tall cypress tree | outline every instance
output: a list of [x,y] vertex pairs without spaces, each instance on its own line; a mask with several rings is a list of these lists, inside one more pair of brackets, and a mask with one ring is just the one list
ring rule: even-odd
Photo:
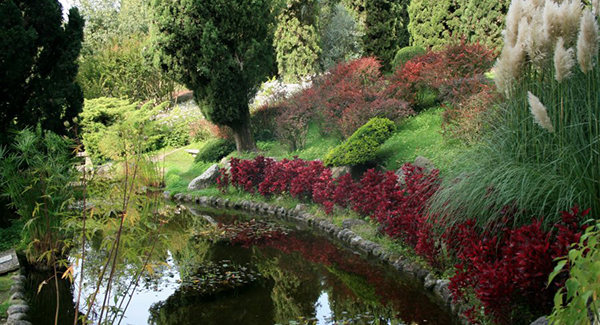
[[183,0],[154,0],[152,5],[155,23],[154,40],[159,51],[158,60],[161,67],[165,70],[173,73],[176,79],[191,89],[205,116],[214,123],[232,127],[238,151],[255,150],[255,145],[250,128],[249,113],[249,100],[253,97],[256,86],[270,73],[272,62],[271,5],[271,0],[203,0],[199,1]]
[[409,42],[407,4],[409,0],[367,0],[364,7],[365,25],[365,32],[363,40],[364,46],[364,50],[366,54],[378,57],[381,61],[384,69],[389,69],[394,58],[396,51],[400,48],[407,46]]
[[276,57],[279,73],[287,81],[293,81],[305,76],[318,72],[319,64],[319,57],[321,53],[320,42],[317,26],[317,20],[318,4],[316,0],[288,0],[287,7],[283,9],[278,18],[278,23],[275,38]]
[[81,110],[83,99],[82,91],[75,81],[77,73],[77,58],[81,48],[84,22],[76,8],[72,8],[69,12],[67,24],[63,24],[62,8],[58,0],[5,0],[0,3],[0,129],[2,141],[8,141],[7,130],[11,128],[21,128],[41,124],[42,128],[60,133],[65,131],[64,122],[73,119]]
[[478,42],[497,49],[501,48],[503,40],[502,33],[505,27],[505,18],[510,4],[510,0],[465,0],[459,10],[460,24],[458,31],[459,35],[463,36],[468,40],[472,42]]
[[409,21],[408,30],[410,34],[411,45],[427,48],[438,48],[454,40],[459,38],[458,33],[460,22],[457,16],[460,7],[460,3],[466,0],[412,0],[408,7]]

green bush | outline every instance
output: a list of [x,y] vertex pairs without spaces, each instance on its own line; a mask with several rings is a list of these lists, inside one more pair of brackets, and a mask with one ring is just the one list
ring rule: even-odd
[[418,46],[410,46],[399,49],[396,53],[392,65],[393,68],[398,68],[406,62],[418,56],[422,55],[426,53],[426,49],[422,47]]
[[85,101],[83,111],[80,115],[81,137],[86,150],[95,162],[113,158],[118,149],[115,145],[121,137],[119,131],[128,127],[139,129],[143,127],[145,136],[144,150],[156,150],[164,147],[164,137],[168,138],[173,128],[166,128],[158,124],[153,118],[167,107],[169,101],[156,106],[150,102],[138,108],[138,104],[125,99],[103,97]]
[[199,153],[195,158],[195,162],[217,162],[230,153],[236,150],[235,144],[231,141],[223,139],[214,139],[208,141],[202,148]]
[[376,156],[377,151],[384,142],[393,135],[396,130],[395,123],[386,118],[374,118],[361,127],[344,142],[330,151],[324,159],[324,164],[330,166],[357,165],[372,161]]
[[588,228],[578,243],[573,244],[572,248],[569,252],[568,256],[560,261],[550,275],[549,284],[558,275],[564,273],[569,273],[569,279],[565,281],[565,286],[555,294],[554,307],[553,313],[549,316],[549,323],[558,325],[565,324],[597,324],[600,319],[600,314],[598,298],[600,291],[600,281],[597,280],[600,273],[600,234],[599,229],[600,223],[595,226]]

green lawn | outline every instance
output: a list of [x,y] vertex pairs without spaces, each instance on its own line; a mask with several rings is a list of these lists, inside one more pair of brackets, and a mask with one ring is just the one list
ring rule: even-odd
[[390,170],[395,170],[407,162],[413,162],[418,155],[423,156],[431,160],[436,167],[440,169],[442,173],[451,167],[455,157],[465,149],[465,146],[458,141],[445,139],[442,133],[442,118],[443,108],[435,107],[422,112],[418,115],[409,118],[399,125],[397,133],[384,143],[378,153],[378,159],[383,167]]
[[13,272],[0,277],[0,319],[3,319],[7,317],[6,313],[9,306],[10,290],[13,281],[12,281],[11,277],[17,273]]

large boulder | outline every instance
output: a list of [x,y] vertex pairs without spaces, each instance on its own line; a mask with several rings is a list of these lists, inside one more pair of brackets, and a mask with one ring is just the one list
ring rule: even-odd
[[331,170],[333,179],[334,178],[338,178],[344,175],[349,174],[352,172],[352,168],[349,166],[340,166],[338,167],[332,167]]
[[216,181],[220,174],[218,164],[215,164],[210,167],[201,175],[196,178],[189,183],[188,188],[189,191],[193,191],[203,189],[215,184]]
[[429,172],[435,168],[434,164],[428,159],[422,156],[417,156],[413,164],[415,166],[423,168],[425,171]]

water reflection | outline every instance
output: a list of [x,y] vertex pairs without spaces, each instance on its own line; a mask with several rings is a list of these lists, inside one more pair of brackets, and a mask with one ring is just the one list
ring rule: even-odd
[[[211,215],[215,221],[227,224],[237,223],[235,227],[216,227],[205,219],[184,212],[170,220],[161,231],[161,240],[148,270],[145,274],[126,311],[122,324],[351,324],[453,324],[454,320],[446,311],[438,306],[432,296],[423,292],[419,285],[386,267],[374,264],[351,252],[335,245],[325,238],[313,235],[310,231],[299,229],[289,224],[279,237],[272,230],[280,231],[282,226],[265,225],[238,215]],[[118,272],[118,278],[111,296],[118,296],[135,279],[136,259],[130,255]],[[93,293],[94,276],[98,270],[97,263],[90,262],[84,271],[85,286],[84,297]],[[33,303],[34,313],[51,313],[51,307],[41,299]],[[89,261],[99,261],[107,253],[98,247],[90,252]],[[33,324],[54,324],[53,319],[40,320]],[[241,225],[251,225],[252,230],[246,232]],[[235,231],[234,235],[225,235],[225,231]],[[74,285],[72,298],[78,294]],[[229,244],[233,236],[237,245]],[[215,286],[205,291],[207,285]],[[138,245],[145,245],[141,239]],[[145,251],[141,248],[133,251]]]

